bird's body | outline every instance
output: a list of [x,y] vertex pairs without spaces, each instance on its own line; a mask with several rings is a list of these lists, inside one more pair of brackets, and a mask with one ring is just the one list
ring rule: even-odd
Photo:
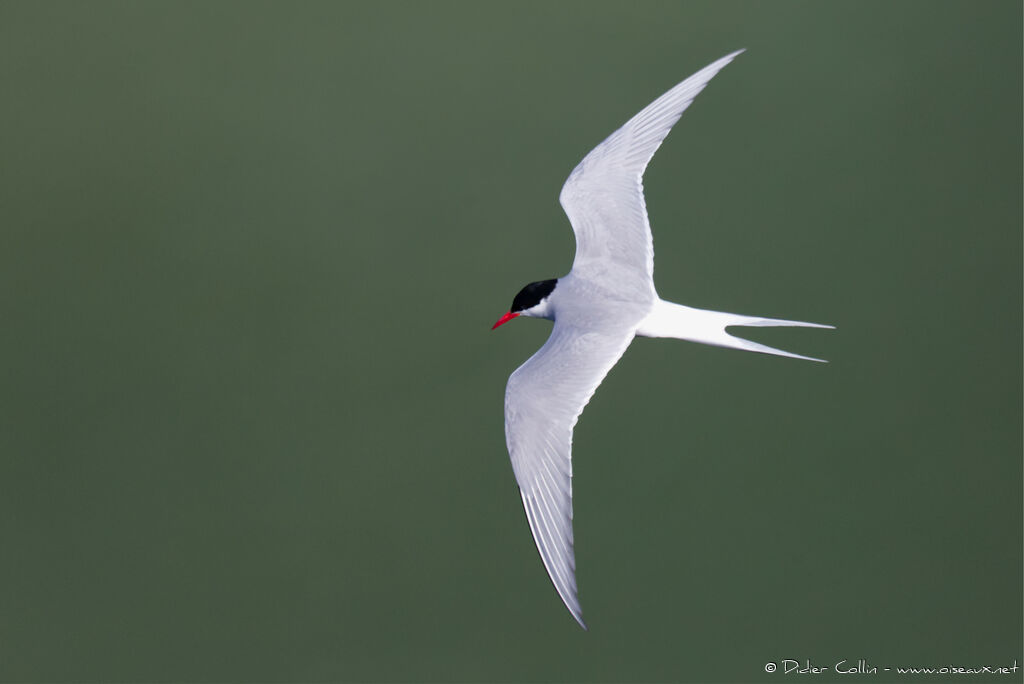
[[717,72],[736,57],[738,51],[711,64],[662,95],[589,153],[571,173],[559,198],[576,234],[577,250],[571,272],[559,279],[531,283],[518,293],[510,310],[493,327],[521,315],[554,320],[553,330],[545,345],[510,376],[505,395],[505,422],[507,446],[533,536],[549,576],[572,615],[584,627],[576,587],[572,529],[571,454],[572,433],[578,417],[607,372],[615,365],[635,336],[670,337],[719,346],[817,361],[735,337],[726,332],[726,326],[794,326],[827,328],[831,326],[703,310],[663,301],[656,293],[653,278],[653,244],[643,195],[642,174],[651,158],[683,111]]

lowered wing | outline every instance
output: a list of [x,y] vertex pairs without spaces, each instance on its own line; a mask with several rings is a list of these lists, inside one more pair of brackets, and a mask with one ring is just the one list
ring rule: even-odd
[[607,373],[622,355],[634,336],[634,326],[624,325],[615,330],[605,325],[601,331],[584,331],[556,320],[551,336],[539,350],[510,376],[505,394],[505,425],[507,446],[533,536],[546,569],[562,600],[579,624],[585,628],[577,595],[572,524],[571,451],[573,429],[580,414]]

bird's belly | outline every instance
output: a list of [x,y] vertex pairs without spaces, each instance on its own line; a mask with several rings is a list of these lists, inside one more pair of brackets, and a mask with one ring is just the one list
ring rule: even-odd
[[574,272],[558,281],[558,301],[554,302],[556,318],[583,328],[597,328],[608,327],[619,329],[623,327],[636,326],[650,314],[657,298],[647,280],[631,281],[622,277],[610,278],[596,278],[578,275]]

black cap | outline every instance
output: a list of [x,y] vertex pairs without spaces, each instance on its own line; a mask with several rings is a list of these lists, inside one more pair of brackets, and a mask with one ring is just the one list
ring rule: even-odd
[[537,305],[549,295],[555,287],[558,279],[551,279],[531,283],[523,288],[514,298],[510,311],[513,313],[518,313],[529,309]]

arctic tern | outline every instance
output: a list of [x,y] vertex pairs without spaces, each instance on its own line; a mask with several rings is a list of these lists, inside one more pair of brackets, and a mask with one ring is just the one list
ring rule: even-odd
[[511,307],[491,329],[520,316],[554,320],[553,331],[544,345],[509,377],[505,397],[505,427],[507,447],[534,540],[550,578],[571,615],[586,630],[577,593],[572,523],[571,448],[574,425],[593,393],[636,336],[674,338],[711,345],[815,361],[822,361],[731,336],[726,330],[729,326],[829,328],[833,326],[704,310],[665,301],[658,296],[653,279],[653,242],[643,195],[642,176],[655,151],[688,106],[714,76],[744,50],[739,50],[709,65],[663,94],[590,152],[569,175],[558,198],[575,232],[577,248],[571,271],[564,277],[530,283],[515,296]]

